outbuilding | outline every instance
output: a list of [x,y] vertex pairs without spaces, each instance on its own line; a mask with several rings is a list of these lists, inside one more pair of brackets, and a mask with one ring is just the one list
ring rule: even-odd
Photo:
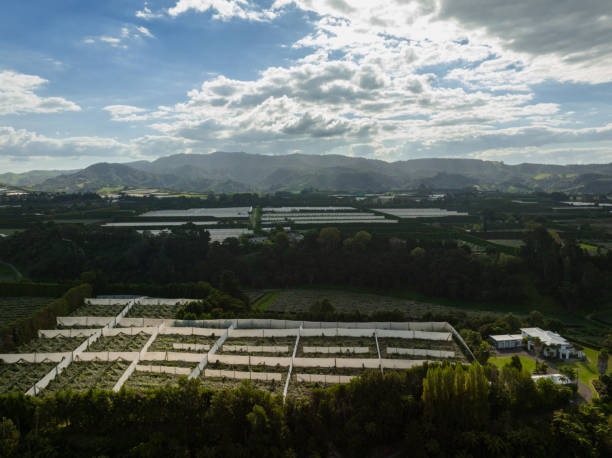
[[499,350],[514,349],[522,347],[523,343],[523,336],[520,334],[506,334],[502,335],[492,335],[488,338],[495,348]]

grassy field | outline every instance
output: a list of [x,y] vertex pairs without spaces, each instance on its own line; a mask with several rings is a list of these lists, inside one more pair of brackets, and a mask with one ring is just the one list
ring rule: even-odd
[[268,292],[266,293],[252,305],[253,310],[260,311],[260,312],[264,311],[274,302],[279,298],[280,292],[276,291],[277,292]]
[[39,309],[49,304],[54,299],[47,297],[0,297],[0,327],[3,327],[16,320],[30,315]]
[[420,302],[406,298],[362,292],[358,290],[326,289],[319,288],[315,289],[308,289],[292,289],[277,291],[274,296],[269,296],[266,306],[266,311],[285,312],[294,312],[307,311],[314,302],[324,299],[329,299],[337,312],[353,312],[357,311],[367,314],[378,311],[402,310],[407,316],[417,318],[428,312],[437,313],[447,313],[451,311],[451,307],[436,304]]
[[[592,388],[591,381],[599,377],[599,374],[597,370],[597,360],[599,352],[593,349],[587,348],[582,348],[587,357],[586,361],[563,363],[557,365],[558,368],[569,367],[576,369],[578,373],[578,380],[586,384],[593,392],[596,391]],[[612,357],[610,357],[608,361],[608,373],[612,372],[612,362],[611,364]]]
[[[364,288],[352,287],[337,288],[324,285],[295,289],[280,290],[273,301],[268,297],[267,312],[294,312],[307,311],[314,302],[325,298],[329,299],[337,312],[353,312],[358,311],[364,314],[369,314],[379,311],[388,311],[397,309],[404,312],[407,320],[413,319],[418,320],[426,313],[445,314],[460,311],[470,314],[488,313],[500,316],[510,312],[525,318],[531,310],[538,310],[548,319],[560,319],[568,328],[563,334],[567,337],[582,341],[589,345],[600,346],[606,335],[611,332],[609,325],[589,319],[585,314],[569,312],[558,304],[550,297],[541,295],[533,283],[527,276],[523,276],[521,288],[526,297],[522,302],[504,304],[485,302],[474,302],[424,296],[413,291],[399,290],[386,290],[382,291]],[[597,313],[596,318],[602,316],[612,320],[612,310]]]
[[[505,365],[511,363],[511,356],[506,357],[491,357],[488,361],[499,369],[501,370]],[[523,369],[527,370],[530,374],[535,370],[535,360],[529,357],[523,356],[519,356]]]

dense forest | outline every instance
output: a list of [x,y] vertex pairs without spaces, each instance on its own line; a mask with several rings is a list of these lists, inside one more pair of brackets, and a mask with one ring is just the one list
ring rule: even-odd
[[594,308],[611,293],[606,286],[612,282],[612,255],[589,255],[570,239],[561,244],[544,229],[538,228],[526,234],[526,244],[517,256],[491,252],[474,255],[467,245],[460,246],[454,241],[416,239],[404,234],[370,234],[364,231],[353,233],[331,227],[309,231],[298,242],[281,230],[272,233],[268,243],[252,244],[248,240],[231,238],[222,243],[212,242],[206,230],[190,224],[173,229],[169,235],[151,236],[131,230],[108,229],[92,226],[45,223],[32,225],[29,229],[0,241],[0,258],[16,265],[33,280],[69,282],[77,280],[86,272],[91,273],[96,291],[103,292],[109,283],[136,283],[165,284],[174,282],[207,281],[218,287],[223,272],[232,271],[242,286],[250,287],[282,287],[318,284],[367,287],[380,289],[405,288],[427,295],[460,300],[507,302],[522,300],[521,278],[532,277],[542,293],[554,295],[569,308]]
[[345,385],[315,390],[310,399],[288,399],[284,405],[281,397],[251,388],[246,381],[239,389],[215,391],[200,387],[197,381],[183,380],[178,387],[165,387],[149,392],[122,391],[118,393],[91,390],[81,393],[68,391],[40,399],[16,394],[0,396],[1,427],[0,438],[3,456],[112,456],[289,457],[397,455],[448,457],[452,456],[493,457],[523,456],[538,457],[583,457],[610,456],[612,449],[604,402],[577,406],[570,403],[572,390],[544,380],[534,383],[527,372],[508,366],[499,371],[492,367],[430,364],[399,373],[382,374],[374,371]]

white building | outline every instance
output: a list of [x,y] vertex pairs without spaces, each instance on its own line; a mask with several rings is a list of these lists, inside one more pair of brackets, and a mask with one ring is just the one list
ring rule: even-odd
[[569,359],[585,359],[585,354],[581,351],[574,349],[571,343],[557,333],[536,327],[533,328],[521,328],[521,333],[523,337],[527,338],[527,347],[529,351],[534,349],[533,341],[537,336],[543,345],[541,355],[548,358]]
[[572,383],[572,382],[567,376],[560,374],[544,374],[542,375],[535,375],[531,376],[532,380],[535,382],[540,379],[548,379],[552,380],[554,384],[561,385],[568,385]]
[[489,338],[494,347],[499,350],[514,349],[522,347],[523,343],[523,336],[520,334],[509,335],[508,333],[504,335],[490,335]]

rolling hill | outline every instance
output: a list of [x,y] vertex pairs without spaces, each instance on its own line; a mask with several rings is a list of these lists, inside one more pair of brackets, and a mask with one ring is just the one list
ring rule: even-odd
[[413,189],[422,186],[438,190],[460,189],[475,186],[487,190],[561,191],[574,193],[587,192],[612,193],[612,164],[570,165],[565,166],[538,164],[507,165],[499,162],[464,159],[421,159],[393,162],[336,155],[310,155],[296,154],[280,156],[254,155],[243,153],[218,152],[210,154],[182,154],[163,157],[156,160],[120,164],[98,163],[77,172],[53,176],[33,186],[38,190],[72,192],[97,191],[103,188],[142,187],[184,191],[242,192],[247,191],[297,191],[310,188],[322,190],[356,192]]

